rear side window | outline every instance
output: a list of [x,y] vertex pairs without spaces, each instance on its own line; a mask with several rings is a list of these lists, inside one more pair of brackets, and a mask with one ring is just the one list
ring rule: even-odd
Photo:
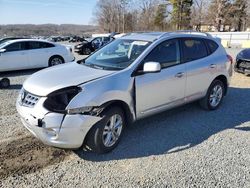
[[43,48],[49,48],[54,47],[54,45],[50,43],[42,42],[40,42],[40,47]]
[[188,39],[182,39],[182,43],[183,57],[184,62],[192,61],[195,60],[200,59],[207,56],[208,55],[206,46],[202,39],[198,39],[190,38]]
[[13,43],[9,45],[5,48],[7,52],[15,51],[19,51],[27,49],[25,47],[25,42],[15,42],[17,43]]
[[211,40],[206,39],[207,46],[209,51],[209,55],[213,53],[218,49],[219,45],[215,42]]
[[28,42],[29,46],[29,49],[37,49],[41,48],[40,45],[40,43],[38,42]]
[[54,47],[54,45],[50,43],[42,42],[29,42],[29,49],[36,49],[45,48],[49,48]]

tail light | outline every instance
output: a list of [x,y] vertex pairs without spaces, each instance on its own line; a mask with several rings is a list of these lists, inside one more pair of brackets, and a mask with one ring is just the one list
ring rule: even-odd
[[233,60],[232,56],[231,56],[227,54],[227,57],[231,64],[233,64]]

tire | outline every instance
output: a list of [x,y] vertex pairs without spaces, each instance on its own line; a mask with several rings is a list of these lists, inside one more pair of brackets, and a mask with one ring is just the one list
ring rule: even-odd
[[89,48],[85,48],[83,54],[84,55],[90,55],[91,54],[91,50]]
[[0,87],[4,88],[8,88],[10,85],[10,80],[7,78],[3,78],[0,82]]
[[63,64],[64,63],[64,59],[60,56],[52,56],[49,60],[49,67],[55,66],[56,65]]
[[[87,136],[87,140],[86,144],[91,151],[95,152],[100,154],[109,152],[113,150],[118,144],[119,143],[122,136],[123,130],[125,126],[125,117],[123,112],[121,108],[117,107],[113,107],[103,112],[102,116],[103,116],[102,120],[93,126]],[[111,123],[112,119],[117,123],[120,121],[121,122],[120,126],[115,129],[113,128]],[[116,133],[117,137],[115,135]]]
[[223,100],[223,98],[225,94],[225,86],[222,81],[218,80],[214,80],[211,84],[209,88],[208,89],[206,96],[202,99],[201,98],[200,103],[201,107],[207,110],[216,110],[221,104]]

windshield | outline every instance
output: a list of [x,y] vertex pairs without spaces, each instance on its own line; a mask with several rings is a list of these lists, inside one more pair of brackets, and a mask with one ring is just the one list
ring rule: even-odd
[[128,40],[124,39],[117,39],[107,45],[92,55],[88,57],[85,61],[85,65],[97,68],[109,70],[119,70],[123,69],[127,67],[145,50],[151,43],[147,41]]
[[2,44],[0,41],[0,49],[8,43],[8,41],[4,41]]

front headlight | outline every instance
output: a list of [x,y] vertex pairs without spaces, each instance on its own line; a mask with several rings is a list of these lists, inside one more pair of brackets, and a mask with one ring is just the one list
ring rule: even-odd
[[82,88],[75,86],[71,86],[73,87],[64,88],[51,93],[51,94],[48,95],[46,100],[44,103],[44,107],[50,111],[60,113],[67,113],[67,112],[66,108],[69,103],[78,93],[82,91]]
[[76,114],[81,114],[88,113],[94,108],[92,107],[80,107],[78,108],[68,109],[67,112],[69,114],[73,114],[71,115]]

